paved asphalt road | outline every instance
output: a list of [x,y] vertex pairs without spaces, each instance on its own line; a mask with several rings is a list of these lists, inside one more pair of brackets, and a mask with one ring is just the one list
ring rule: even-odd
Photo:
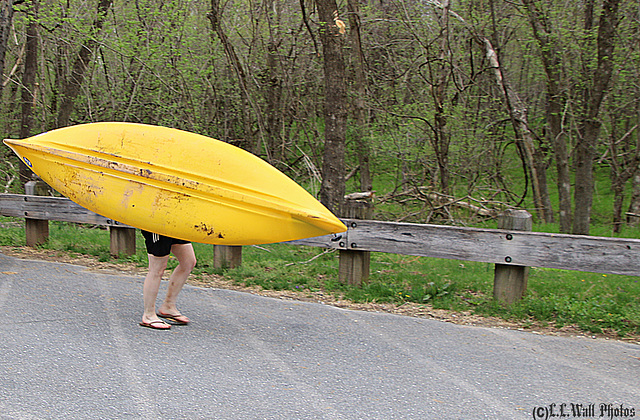
[[[186,286],[179,303],[193,324],[159,332],[139,327],[142,278],[91,271],[81,266],[16,259],[0,255],[0,419],[451,419],[640,418],[640,345],[583,338],[561,338],[514,331],[461,326],[425,319],[345,310],[319,304],[280,300],[231,291]],[[573,412],[580,403],[583,411]]]

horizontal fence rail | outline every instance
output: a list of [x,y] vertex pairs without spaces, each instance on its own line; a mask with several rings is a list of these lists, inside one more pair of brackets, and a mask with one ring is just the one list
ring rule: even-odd
[[361,220],[344,220],[350,229],[338,240],[331,236],[308,239],[290,242],[303,245],[327,247],[341,249],[380,252],[510,265],[540,267],[613,274],[640,276],[640,239],[632,239],[490,229]]
[[[342,219],[348,227],[348,232],[338,235],[330,235],[288,242],[292,244],[336,249],[343,251],[359,251],[380,252],[489,263],[514,266],[541,267],[601,273],[640,276],[640,239],[632,239],[586,236],[497,229],[487,229],[421,224],[386,222],[368,220]],[[65,198],[8,194],[0,194],[0,215],[7,216],[95,224],[123,228],[127,226],[89,211]]]
[[4,216],[79,223],[84,223],[105,226],[130,227],[126,225],[99,215],[86,209],[75,203],[67,198],[30,195],[4,194],[0,194],[0,214]]

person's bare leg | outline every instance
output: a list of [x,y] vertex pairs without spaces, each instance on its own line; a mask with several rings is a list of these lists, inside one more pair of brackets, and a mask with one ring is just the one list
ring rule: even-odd
[[[165,315],[171,315],[175,316],[180,315],[177,305],[177,298],[185,283],[196,264],[196,259],[192,244],[174,244],[170,250],[180,262],[171,275],[170,278],[166,296],[163,302],[159,308],[158,313]],[[189,319],[185,316],[181,316],[177,321],[183,323],[188,323]]]
[[155,308],[158,293],[163,273],[166,267],[169,256],[161,257],[157,257],[149,254],[149,269],[143,285],[143,292],[144,312],[142,318],[142,322],[148,324],[152,322],[159,321]]

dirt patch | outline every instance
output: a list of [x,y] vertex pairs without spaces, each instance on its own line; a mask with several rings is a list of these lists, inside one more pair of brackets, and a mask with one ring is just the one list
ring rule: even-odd
[[[621,338],[613,331],[607,331],[597,334],[587,333],[572,325],[566,325],[560,328],[552,324],[532,320],[520,322],[509,321],[495,317],[484,317],[465,311],[461,312],[436,309],[429,305],[408,302],[401,305],[386,303],[356,303],[339,299],[332,295],[321,292],[299,291],[282,291],[266,290],[256,287],[246,287],[237,285],[222,276],[214,275],[198,275],[190,278],[188,283],[196,286],[234,290],[269,297],[287,300],[313,302],[348,309],[375,312],[381,312],[414,317],[433,319],[463,325],[510,329],[546,335],[609,339],[629,342],[640,345],[640,335],[630,336]],[[74,264],[84,266],[92,270],[97,270],[115,273],[144,276],[147,270],[133,263],[121,262],[115,263],[98,261],[96,257],[59,251],[35,249],[28,247],[5,247],[0,247],[0,252],[6,255],[18,258],[40,260]]]
[[23,259],[31,259],[73,264],[83,266],[91,269],[136,275],[141,274],[146,274],[146,268],[138,267],[135,263],[120,262],[116,263],[99,261],[96,257],[82,254],[78,254],[61,251],[42,249],[37,249],[29,247],[18,247],[0,246],[0,252],[5,255]]

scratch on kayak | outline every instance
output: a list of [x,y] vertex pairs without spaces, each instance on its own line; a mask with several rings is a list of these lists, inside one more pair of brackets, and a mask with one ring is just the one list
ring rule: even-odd
[[139,170],[139,175],[143,177],[149,178],[151,176],[152,172],[151,170],[142,168],[140,169]]
[[[208,236],[214,235],[215,233],[214,228],[212,227],[208,227],[205,223],[201,223],[193,226],[198,231],[204,232]],[[224,235],[222,233],[218,233],[217,236],[220,239],[224,239]]]

